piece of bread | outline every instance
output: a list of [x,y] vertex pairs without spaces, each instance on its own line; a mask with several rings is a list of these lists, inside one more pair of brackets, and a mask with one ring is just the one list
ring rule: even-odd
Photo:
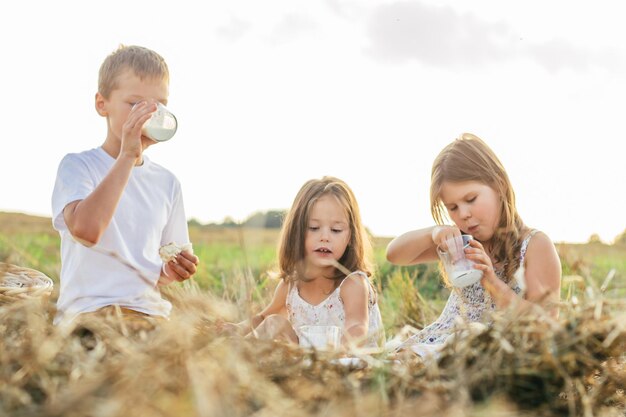
[[159,254],[163,262],[169,262],[175,260],[176,256],[183,251],[187,251],[193,253],[192,244],[190,243],[179,245],[175,242],[171,242],[168,244],[160,247]]

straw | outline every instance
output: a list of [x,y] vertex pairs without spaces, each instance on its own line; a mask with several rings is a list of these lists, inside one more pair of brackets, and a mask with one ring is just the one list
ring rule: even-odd
[[9,303],[23,299],[30,298],[37,298],[51,295],[53,287],[53,281],[40,271],[11,264],[0,262],[0,303]]

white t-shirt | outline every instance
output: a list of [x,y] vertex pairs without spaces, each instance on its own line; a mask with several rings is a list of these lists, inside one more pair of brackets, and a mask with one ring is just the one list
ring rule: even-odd
[[91,247],[84,246],[73,238],[64,221],[63,210],[67,204],[87,197],[105,177],[116,161],[100,147],[79,153],[66,155],[60,163],[52,197],[52,219],[54,228],[59,231],[61,238],[61,258],[60,291],[55,322],[73,319],[77,314],[92,311],[114,304],[152,315],[168,317],[172,305],[162,298],[156,285],[160,275],[162,264],[158,251],[160,246],[172,242],[183,244],[189,242],[188,232],[180,184],[172,173],[144,156],[142,165],[134,167],[114,215],[98,244]]

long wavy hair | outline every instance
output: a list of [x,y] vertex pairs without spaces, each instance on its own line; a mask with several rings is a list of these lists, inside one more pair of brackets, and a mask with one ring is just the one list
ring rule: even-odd
[[516,205],[515,193],[503,165],[487,144],[478,137],[470,133],[463,133],[455,140],[444,148],[436,158],[432,166],[430,195],[431,212],[436,224],[443,224],[450,218],[441,198],[441,189],[444,182],[455,182],[476,181],[487,185],[493,189],[500,198],[500,219],[490,243],[490,254],[503,268],[502,279],[508,283],[519,266],[519,256],[522,240],[522,236],[525,226],[517,210]]
[[[311,208],[319,198],[326,195],[332,195],[345,210],[348,219],[350,232],[350,239],[345,251],[338,262],[351,272],[358,270],[362,271],[371,277],[372,265],[371,261],[372,251],[371,242],[361,220],[360,210],[353,192],[345,182],[335,177],[326,176],[320,179],[313,179],[306,182],[301,188],[294,199],[291,209],[287,213],[282,228],[278,248],[278,277],[288,281],[304,280],[303,269],[305,254],[305,240]],[[335,275],[329,278],[340,281],[346,277],[345,273],[335,267]]]

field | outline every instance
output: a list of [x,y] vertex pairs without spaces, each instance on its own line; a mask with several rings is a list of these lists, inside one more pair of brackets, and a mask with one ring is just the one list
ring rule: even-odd
[[[193,282],[169,287],[165,294],[176,307],[171,321],[154,329],[134,328],[115,316],[63,330],[50,325],[56,294],[46,301],[27,301],[0,306],[0,326],[4,335],[0,348],[0,415],[119,416],[310,415],[434,415],[625,415],[625,366],[626,248],[601,244],[557,245],[563,266],[562,307],[559,323],[532,316],[514,319],[503,313],[486,332],[470,333],[449,348],[435,364],[410,357],[395,358],[383,353],[358,355],[367,366],[340,367],[332,354],[310,354],[280,343],[265,343],[221,336],[214,327],[219,321],[244,319],[268,300],[277,282],[270,276],[274,266],[277,231],[265,229],[230,229],[193,226],[190,231],[195,253],[201,258],[201,266]],[[422,327],[437,317],[449,292],[441,285],[436,264],[413,267],[394,267],[383,259],[387,238],[374,238],[377,269],[374,282],[378,289],[387,338]],[[0,261],[38,269],[57,282],[60,268],[58,235],[51,228],[50,219],[0,212]]]

